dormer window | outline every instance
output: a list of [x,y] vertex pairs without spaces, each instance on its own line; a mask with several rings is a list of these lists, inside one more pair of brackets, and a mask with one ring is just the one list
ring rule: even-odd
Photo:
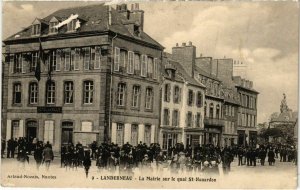
[[34,24],[32,27],[32,35],[40,35],[41,31],[41,25],[39,24]]
[[58,22],[50,22],[50,28],[49,33],[53,34],[58,32],[58,30],[55,26],[59,25],[58,24]]
[[134,25],[134,35],[139,36],[140,36],[140,27],[138,25]]
[[75,31],[76,29],[76,25],[77,19],[73,19],[72,21],[67,24],[67,27],[68,31]]

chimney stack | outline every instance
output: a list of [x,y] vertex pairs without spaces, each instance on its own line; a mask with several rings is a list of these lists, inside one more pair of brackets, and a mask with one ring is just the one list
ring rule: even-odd
[[178,47],[178,43],[176,43],[176,47]]
[[135,10],[134,9],[134,4],[131,4],[131,11]]
[[139,3],[135,3],[135,10],[139,10]]
[[192,42],[190,40],[189,42],[189,46],[192,46]]
[[108,21],[109,27],[112,23],[112,17],[111,10],[111,6],[108,6],[108,10],[109,8],[108,13]]
[[182,43],[182,46],[185,47],[186,45],[186,43]]

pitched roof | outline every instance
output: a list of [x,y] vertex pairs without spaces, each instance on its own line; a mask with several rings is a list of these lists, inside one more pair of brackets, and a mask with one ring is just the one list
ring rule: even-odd
[[220,79],[219,79],[215,76],[214,76],[200,68],[201,67],[195,66],[195,71],[196,71],[200,74],[207,77],[212,79],[215,80],[220,81]]
[[[171,60],[170,63],[171,64],[173,65],[176,70],[176,74],[175,77],[176,77],[175,79],[179,80],[183,82],[184,82],[184,80],[187,82],[192,85],[198,86],[204,88],[206,88],[205,85],[202,84],[188,74],[182,66],[181,64],[175,61]],[[183,77],[184,79],[183,81]]]
[[[139,37],[132,34],[128,29],[123,23],[126,19],[126,17],[119,13],[113,8],[111,8],[111,25],[109,25],[109,9],[107,5],[101,4],[96,4],[85,6],[75,7],[63,9],[58,10],[44,18],[40,19],[47,23],[54,17],[59,18],[63,20],[67,19],[71,14],[77,14],[79,15],[78,19],[82,21],[80,28],[75,32],[78,33],[97,31],[110,31],[146,42],[159,47],[159,48],[163,48],[163,46],[153,39],[148,35],[142,31]],[[4,40],[5,41],[20,39],[26,39],[33,38],[31,35],[31,26],[28,27],[17,33]],[[67,26],[65,25],[59,28],[58,35],[66,32]],[[41,30],[41,36],[48,36],[48,32],[49,28],[48,27]],[[15,38],[16,35],[19,35],[19,37]]]
[[276,118],[274,118],[270,121],[273,122],[295,122],[297,121],[298,113],[299,112],[294,112],[290,110],[289,111],[285,111],[279,114],[280,115]]

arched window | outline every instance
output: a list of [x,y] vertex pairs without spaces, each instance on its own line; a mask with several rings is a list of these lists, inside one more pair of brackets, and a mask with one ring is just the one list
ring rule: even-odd
[[209,110],[209,117],[212,118],[213,118],[214,106],[214,104],[212,103],[210,103]]

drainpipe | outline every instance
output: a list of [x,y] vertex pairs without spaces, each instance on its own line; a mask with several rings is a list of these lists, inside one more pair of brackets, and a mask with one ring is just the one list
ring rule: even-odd
[[110,136],[110,143],[111,141],[111,134],[112,122],[111,118],[112,102],[112,90],[113,78],[112,74],[113,76],[113,71],[114,55],[114,46],[113,44],[114,40],[117,36],[117,34],[115,34],[115,35],[112,39],[112,43],[111,41],[112,46],[111,57],[112,55],[111,63],[110,80],[110,86],[109,101],[110,101],[109,104],[109,119],[108,117],[109,123],[108,132],[108,136]]

